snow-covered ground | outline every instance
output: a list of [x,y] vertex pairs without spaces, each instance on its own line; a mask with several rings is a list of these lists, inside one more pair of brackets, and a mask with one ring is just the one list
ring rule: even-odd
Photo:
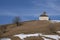
[[46,38],[43,37],[47,37],[52,39],[59,40],[60,38],[60,36],[56,35],[44,35],[40,33],[36,33],[34,34],[21,34],[15,35],[13,36],[18,37],[23,40],[25,40],[23,39],[29,37],[34,36],[38,36],[36,37],[40,36],[38,35],[43,36],[41,37],[45,40],[50,40]]
[[52,40],[44,37],[43,37],[42,36],[43,40]]
[[39,34],[37,33],[33,34],[22,34],[14,35],[16,38],[16,36],[20,38],[21,39],[22,39],[33,36],[39,36]]
[[9,38],[1,38],[0,40],[12,40]]
[[57,33],[60,33],[60,31],[57,31]]
[[[37,37],[40,36],[45,40],[53,40],[51,39],[59,40],[60,38],[60,36],[58,35],[45,35],[41,33],[37,33],[33,34],[20,34],[14,35],[14,37],[18,37],[23,40],[24,40],[24,38],[35,36]],[[0,40],[12,40],[9,38],[3,38]]]
[[59,40],[59,38],[60,36],[56,35],[42,35],[42,36],[50,38],[57,40]]

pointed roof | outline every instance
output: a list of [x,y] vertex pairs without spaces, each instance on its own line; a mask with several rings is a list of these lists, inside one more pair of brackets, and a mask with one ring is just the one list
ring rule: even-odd
[[39,16],[43,17],[47,17],[49,16],[45,13],[47,12],[43,12],[43,14]]

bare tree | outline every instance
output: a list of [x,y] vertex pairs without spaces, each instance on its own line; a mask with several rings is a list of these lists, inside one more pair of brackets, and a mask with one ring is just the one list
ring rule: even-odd
[[20,23],[20,18],[16,16],[14,20],[13,19],[14,23],[15,24],[18,26],[22,23]]

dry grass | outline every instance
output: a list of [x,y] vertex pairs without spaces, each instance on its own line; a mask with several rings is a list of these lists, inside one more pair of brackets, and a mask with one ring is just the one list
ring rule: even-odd
[[17,27],[15,24],[8,25],[6,30],[8,31],[2,35],[2,37],[5,36],[3,37],[7,36],[11,36],[17,34],[23,33],[28,34],[33,33],[37,33],[50,34],[55,34],[51,32],[53,31],[51,30],[50,28],[51,26],[49,25],[53,25],[53,30],[54,28],[53,32],[54,31],[59,30],[60,30],[60,23],[55,23],[53,24],[49,22],[51,21],[41,21],[37,20],[39,21],[27,21],[22,23],[22,25]]
[[43,38],[39,37],[28,37],[23,40],[45,40]]
[[22,40],[18,37],[11,37],[11,40]]

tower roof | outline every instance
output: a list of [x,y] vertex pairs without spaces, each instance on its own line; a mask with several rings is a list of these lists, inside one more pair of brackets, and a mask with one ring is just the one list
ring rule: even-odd
[[47,17],[49,16],[45,13],[47,12],[43,12],[43,14],[39,16],[43,17]]

